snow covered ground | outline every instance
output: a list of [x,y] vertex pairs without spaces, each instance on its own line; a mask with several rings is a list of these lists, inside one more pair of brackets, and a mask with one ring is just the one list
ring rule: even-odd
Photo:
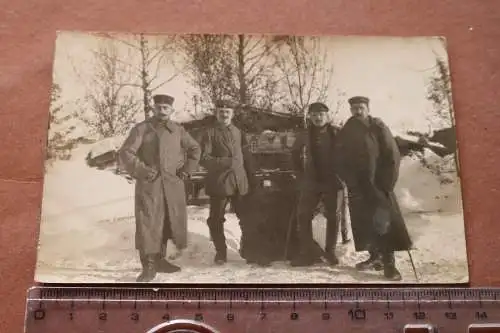
[[[133,195],[134,187],[124,178],[107,171],[92,169],[84,164],[89,147],[83,145],[75,151],[72,160],[56,162],[47,172],[45,184],[36,278],[39,282],[82,283],[132,283],[140,272],[140,265],[134,243]],[[411,251],[421,283],[462,283],[468,281],[468,274],[462,205],[458,180],[444,185],[414,158],[405,158],[402,163],[400,179],[396,191],[406,218],[408,227],[415,241],[415,249]],[[189,206],[189,247],[174,260],[183,270],[174,274],[159,274],[154,282],[161,283],[184,283],[188,281],[200,283],[384,283],[381,272],[358,272],[353,269],[355,263],[366,258],[367,253],[355,253],[352,243],[338,246],[338,254],[342,264],[333,269],[325,264],[305,268],[292,268],[285,262],[278,262],[267,268],[249,266],[238,255],[240,232],[235,216],[228,213],[228,221],[225,225],[229,251],[229,263],[222,267],[212,265],[214,251],[205,222],[208,214],[208,207]],[[407,252],[396,253],[397,264],[403,275],[403,283],[416,283]],[[314,220],[315,239],[323,246],[325,225],[323,216],[319,215]],[[427,151],[430,161],[440,159]]]

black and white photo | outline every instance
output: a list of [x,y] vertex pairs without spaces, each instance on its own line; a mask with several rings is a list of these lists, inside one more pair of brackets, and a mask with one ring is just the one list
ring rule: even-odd
[[361,283],[466,283],[469,279],[464,218],[450,68],[445,38],[437,36],[420,37],[175,34],[147,34],[63,31],[58,33],[55,46],[48,133],[36,274],[35,281],[55,283],[255,283],[278,284],[311,283],[332,284]]

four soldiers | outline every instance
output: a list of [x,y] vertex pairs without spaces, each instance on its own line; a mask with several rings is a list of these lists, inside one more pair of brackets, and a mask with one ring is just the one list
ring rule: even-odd
[[[292,152],[292,161],[297,177],[299,196],[297,212],[297,232],[299,240],[299,256],[291,262],[291,266],[308,266],[315,263],[312,219],[319,202],[323,203],[327,225],[324,257],[332,265],[339,264],[335,252],[340,223],[344,227],[345,189],[347,188],[351,225],[356,251],[369,251],[369,259],[355,265],[359,269],[383,270],[387,279],[400,281],[401,275],[395,266],[394,251],[410,250],[412,243],[393,191],[399,174],[400,154],[389,128],[380,119],[369,116],[369,99],[365,97],[354,97],[349,100],[352,115],[341,129],[329,124],[329,108],[324,103],[314,103],[308,108],[311,126],[297,137]],[[154,100],[155,116],[134,126],[118,153],[118,165],[136,180],[135,202],[136,230],[136,247],[139,253],[143,269],[136,281],[141,282],[151,281],[158,272],[173,273],[181,268],[165,260],[167,239],[171,239],[179,251],[187,247],[187,216],[184,180],[201,164],[207,171],[205,191],[210,198],[210,211],[207,223],[215,251],[214,263],[223,264],[228,260],[224,227],[226,206],[230,202],[240,222],[242,234],[252,234],[252,227],[243,222],[242,215],[246,206],[244,200],[255,187],[255,169],[245,136],[232,122],[234,110],[226,104],[216,105],[216,122],[205,131],[199,143],[190,136],[182,126],[170,120],[174,98],[167,95],[155,95]],[[343,241],[347,241],[344,228],[342,233]]]

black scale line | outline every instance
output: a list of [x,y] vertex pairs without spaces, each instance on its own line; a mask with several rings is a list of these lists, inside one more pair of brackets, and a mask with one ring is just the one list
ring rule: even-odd
[[103,305],[101,306],[103,311],[105,310],[106,306],[106,293],[104,292],[101,304]]
[[418,292],[417,295],[417,307],[419,312],[421,311],[421,307],[420,296]]

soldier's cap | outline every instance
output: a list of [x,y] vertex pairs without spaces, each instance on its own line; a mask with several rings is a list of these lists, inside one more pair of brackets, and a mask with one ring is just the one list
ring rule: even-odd
[[219,100],[217,101],[216,101],[214,106],[215,106],[216,109],[234,109],[235,107],[234,103],[230,102],[232,101],[223,100]]
[[309,113],[318,112],[329,112],[329,108],[323,103],[319,102],[315,102],[315,103],[310,104],[308,110]]
[[171,96],[163,94],[158,94],[153,96],[153,100],[155,104],[167,104],[171,106],[173,105],[175,99]]
[[356,104],[369,104],[369,98],[364,96],[355,96],[348,99],[348,103],[351,105]]

